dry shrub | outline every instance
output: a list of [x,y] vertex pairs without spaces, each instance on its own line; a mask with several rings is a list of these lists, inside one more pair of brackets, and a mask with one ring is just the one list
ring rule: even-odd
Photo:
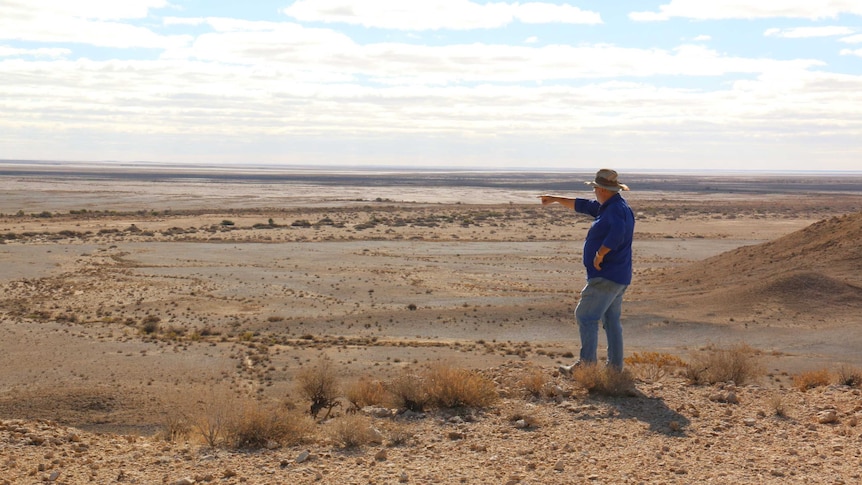
[[344,415],[332,420],[329,424],[330,436],[335,443],[344,448],[358,448],[371,443],[382,443],[382,434],[371,426],[371,422],[368,417],[360,414]]
[[539,369],[532,369],[520,379],[520,387],[524,389],[530,396],[537,398],[542,397],[545,393],[547,389],[548,379],[546,375]]
[[226,444],[231,423],[235,418],[238,400],[234,398],[226,391],[219,392],[213,391],[205,398],[197,402],[197,406],[192,418],[192,427],[200,436],[207,445],[214,448]]
[[630,371],[626,370],[619,371],[611,367],[604,367],[593,364],[575,367],[572,371],[572,376],[573,380],[586,389],[589,393],[608,396],[627,396],[632,394],[635,390],[634,379]]
[[640,353],[636,352],[624,360],[635,376],[640,379],[647,382],[657,382],[661,380],[669,373],[679,369],[685,368],[687,365],[683,360],[676,356],[670,354],[657,352],[646,352]]
[[774,415],[779,417],[786,418],[789,416],[789,412],[788,407],[786,400],[784,396],[780,394],[775,394],[769,398],[768,404]]
[[388,386],[388,392],[392,399],[392,405],[397,408],[400,408],[415,412],[423,412],[429,403],[430,397],[425,385],[425,379],[421,376],[405,372],[394,379]]
[[381,381],[367,377],[362,377],[348,385],[345,391],[345,396],[352,405],[354,409],[360,409],[367,406],[372,406],[384,404],[390,399],[387,390]]
[[159,438],[169,442],[173,442],[187,438],[190,434],[192,429],[191,420],[188,414],[183,410],[179,408],[172,408],[163,413],[161,430],[158,434]]
[[760,362],[758,351],[745,344],[738,344],[730,347],[718,348],[712,347],[693,355],[686,370],[686,376],[692,384],[707,385],[723,382],[733,382],[738,385],[748,384],[764,374],[764,370]]
[[278,445],[285,445],[290,446],[303,442],[312,432],[314,425],[310,418],[304,414],[289,410],[279,405],[267,405],[249,401],[230,423],[227,430],[227,444],[235,448],[248,449],[256,449]]
[[828,386],[832,381],[832,374],[826,369],[818,369],[816,370],[806,371],[793,376],[793,383],[796,388],[802,391],[804,391],[818,387]]
[[837,371],[837,384],[857,388],[862,387],[862,369],[851,366],[845,364],[839,367]]
[[328,417],[333,407],[338,406],[339,387],[337,374],[332,360],[324,355],[314,367],[302,370],[296,377],[300,394],[311,402],[310,407],[310,413],[315,419],[321,410],[326,409],[327,413],[324,418]]
[[498,396],[494,382],[478,373],[467,369],[457,368],[444,364],[437,364],[427,370],[425,380],[430,401],[433,405],[443,408],[486,408],[497,402]]

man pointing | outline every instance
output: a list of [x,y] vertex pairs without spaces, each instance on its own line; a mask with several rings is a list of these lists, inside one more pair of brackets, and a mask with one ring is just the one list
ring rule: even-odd
[[558,203],[567,208],[594,218],[585,240],[583,260],[587,273],[587,283],[582,291],[575,313],[579,328],[581,345],[580,360],[569,366],[561,366],[560,371],[569,375],[574,366],[597,363],[598,329],[599,320],[603,323],[608,343],[608,365],[617,370],[623,370],[623,340],[621,320],[623,296],[632,279],[632,242],[635,222],[633,212],[619,192],[629,188],[618,181],[617,171],[602,168],[597,173],[594,181],[584,182],[594,188],[595,199],[572,198],[548,195],[539,196],[543,205]]

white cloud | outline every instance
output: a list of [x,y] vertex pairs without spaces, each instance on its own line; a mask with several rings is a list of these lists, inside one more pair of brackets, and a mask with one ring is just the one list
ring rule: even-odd
[[862,49],[858,49],[854,50],[850,49],[842,49],[839,53],[843,56],[849,55],[852,56],[862,57]]
[[858,34],[839,39],[840,42],[852,44],[862,43],[862,34]]
[[526,38],[524,42],[527,44],[534,44],[538,42],[539,40],[537,36],[531,36],[527,38]]
[[154,48],[165,48],[188,43],[191,38],[187,36],[162,36],[148,29],[112,20],[119,19],[125,20],[146,17],[149,9],[162,7],[168,5],[162,0],[133,0],[118,2],[110,2],[93,0],[69,2],[64,0],[10,0],[0,3],[0,39],[42,42],[64,42],[79,43],[106,47],[129,48],[133,47]]
[[650,11],[630,12],[629,17],[636,21],[664,21],[676,17],[703,20],[772,18],[801,18],[815,20],[826,18],[835,18],[842,13],[862,15],[862,0],[822,0],[818,1],[802,0],[771,0],[761,1],[739,0],[671,0],[669,3],[659,6],[659,11]]
[[0,46],[0,57],[26,57],[49,58],[63,58],[68,56],[72,53],[70,49],[62,48],[38,48],[34,49],[14,48],[7,46]]
[[852,28],[839,26],[823,26],[819,27],[801,27],[781,29],[775,28],[768,29],[764,32],[764,36],[770,37],[793,38],[806,38],[829,37],[842,36],[852,34],[856,31]]
[[298,0],[281,11],[287,15],[300,21],[313,22],[342,23],[397,30],[427,30],[450,29],[461,30],[499,28],[517,21],[528,23],[552,23],[595,24],[602,23],[599,13],[582,10],[569,4],[560,5],[541,2],[516,3],[512,4],[496,2],[481,4],[466,0],[426,0],[419,2],[393,2],[389,0],[368,0],[361,2],[349,0]]
[[712,37],[709,35],[697,35],[693,40],[697,42],[706,42],[712,40]]

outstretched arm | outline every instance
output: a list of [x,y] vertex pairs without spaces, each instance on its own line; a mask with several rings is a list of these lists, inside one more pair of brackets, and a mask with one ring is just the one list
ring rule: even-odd
[[542,205],[549,205],[554,203],[558,203],[563,206],[571,210],[575,210],[575,199],[573,198],[557,196],[549,195],[542,195],[537,197],[541,199]]

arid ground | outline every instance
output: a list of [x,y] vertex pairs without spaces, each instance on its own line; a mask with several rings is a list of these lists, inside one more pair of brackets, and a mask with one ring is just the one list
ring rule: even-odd
[[[589,174],[366,173],[196,173],[137,170],[115,173],[0,164],[0,445],[0,484],[9,483],[588,483],[857,483],[862,482],[862,431],[856,424],[862,411],[859,387],[832,384],[803,392],[794,387],[793,376],[812,370],[862,367],[862,175],[692,175],[632,174],[623,179],[634,189],[624,195],[636,212],[635,277],[624,304],[626,354],[657,352],[687,360],[700,351],[744,344],[755,349],[765,373],[755,383],[695,386],[677,374],[640,376],[632,397],[598,397],[582,393],[555,369],[578,353],[573,311],[584,279],[580,248],[590,221],[559,206],[542,207],[535,196],[545,192],[586,197]],[[397,424],[411,438],[344,450],[327,438],[260,451],[212,449],[192,437],[168,442],[159,437],[173,411],[222,393],[265,401],[297,401],[295,376],[324,357],[333,361],[344,384],[364,376],[384,380],[439,362],[479,371],[498,382],[501,401],[490,409],[452,416],[440,412]],[[536,372],[559,391],[555,397],[523,397],[517,383]],[[385,431],[399,419],[377,415],[373,425]],[[511,424],[524,414],[531,417],[529,427]],[[346,415],[343,408],[335,408],[333,422]]]

